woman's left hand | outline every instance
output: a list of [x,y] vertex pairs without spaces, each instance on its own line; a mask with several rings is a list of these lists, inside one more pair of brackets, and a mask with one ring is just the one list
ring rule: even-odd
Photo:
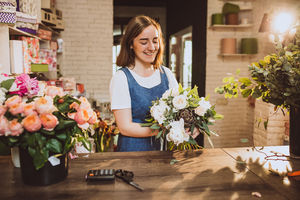
[[191,133],[190,128],[186,128],[185,130],[188,135],[192,136],[193,139],[195,139],[200,133],[199,129],[195,127],[193,131],[193,133]]

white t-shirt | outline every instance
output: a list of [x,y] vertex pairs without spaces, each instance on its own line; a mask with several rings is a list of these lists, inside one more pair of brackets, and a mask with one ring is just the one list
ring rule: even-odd
[[[118,70],[114,75],[111,80],[110,85],[110,92],[111,110],[122,109],[131,108],[131,99],[128,84],[127,78],[125,74],[122,70]],[[143,77],[137,74],[132,70],[128,68],[130,72],[139,85],[146,88],[151,88],[156,86],[160,84],[161,82],[160,74],[160,70],[158,68],[151,76],[147,77]],[[163,66],[163,68],[166,73],[169,83],[169,88],[174,88],[178,87],[178,83],[170,69]]]

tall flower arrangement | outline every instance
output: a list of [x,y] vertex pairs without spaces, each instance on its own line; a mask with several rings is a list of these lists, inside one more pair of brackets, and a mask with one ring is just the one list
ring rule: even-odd
[[[222,115],[216,113],[215,109],[206,98],[202,97],[200,98],[198,94],[197,87],[184,89],[182,87],[180,83],[178,88],[173,88],[166,91],[160,99],[152,102],[152,106],[150,110],[151,116],[145,120],[148,122],[143,124],[143,126],[149,127],[154,130],[160,130],[156,138],[165,138],[168,142],[168,149],[190,149],[199,148],[199,146],[195,140],[197,134],[193,134],[196,128],[201,133],[207,136],[218,135],[209,129],[208,125],[213,125],[215,119],[221,119]],[[210,138],[208,136],[208,139],[212,145]]]
[[10,146],[18,146],[28,151],[33,160],[36,169],[41,169],[52,155],[64,154],[68,153],[74,146],[75,142],[82,142],[89,150],[88,136],[87,132],[90,125],[97,122],[97,117],[86,98],[82,97],[77,99],[69,95],[65,95],[62,89],[54,86],[46,86],[40,83],[35,79],[31,79],[27,74],[23,74],[14,78],[2,74],[0,78],[0,101],[0,139]]

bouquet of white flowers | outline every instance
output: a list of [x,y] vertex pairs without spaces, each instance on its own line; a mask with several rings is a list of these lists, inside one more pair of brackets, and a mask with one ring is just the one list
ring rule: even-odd
[[[180,149],[196,149],[200,147],[195,140],[193,133],[195,128],[201,133],[208,136],[212,134],[217,136],[218,135],[208,128],[208,125],[212,125],[215,119],[223,119],[222,115],[216,113],[215,109],[206,98],[202,97],[200,98],[198,94],[197,87],[184,89],[182,87],[180,83],[178,88],[168,89],[159,100],[153,101],[150,111],[151,116],[144,121],[148,122],[141,125],[155,130],[159,128],[159,132],[156,138],[162,138],[168,140],[168,149],[171,150],[175,148]],[[213,145],[209,137],[207,138],[212,146]]]

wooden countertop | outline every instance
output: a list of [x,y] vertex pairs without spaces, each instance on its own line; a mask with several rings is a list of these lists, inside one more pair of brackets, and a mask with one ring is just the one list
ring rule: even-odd
[[[115,200],[138,199],[206,199],[210,200],[219,199],[270,199],[274,200],[287,199],[299,199],[300,195],[300,182],[293,179],[288,179],[285,175],[287,169],[293,171],[300,170],[300,160],[292,160],[288,161],[276,160],[272,160],[268,161],[264,159],[265,155],[249,147],[250,148],[225,148],[207,149],[195,151],[157,152],[113,152],[89,154],[88,157],[81,157],[70,161],[69,174],[66,180],[53,185],[40,187],[24,185],[21,179],[21,173],[19,168],[14,168],[9,156],[0,156],[0,199],[57,199],[61,200],[70,199],[78,199],[82,200],[97,199]],[[134,181],[146,190],[142,192],[118,179],[113,183],[102,184],[98,183],[87,183],[84,178],[85,175],[89,169],[98,169],[103,168],[123,169],[133,171],[135,175]],[[279,147],[265,147],[262,151],[268,154],[272,151],[288,154],[288,146],[281,146]],[[262,196],[261,198],[255,197],[250,194],[253,192],[259,192]],[[170,163],[173,159],[177,160],[175,164]]]

